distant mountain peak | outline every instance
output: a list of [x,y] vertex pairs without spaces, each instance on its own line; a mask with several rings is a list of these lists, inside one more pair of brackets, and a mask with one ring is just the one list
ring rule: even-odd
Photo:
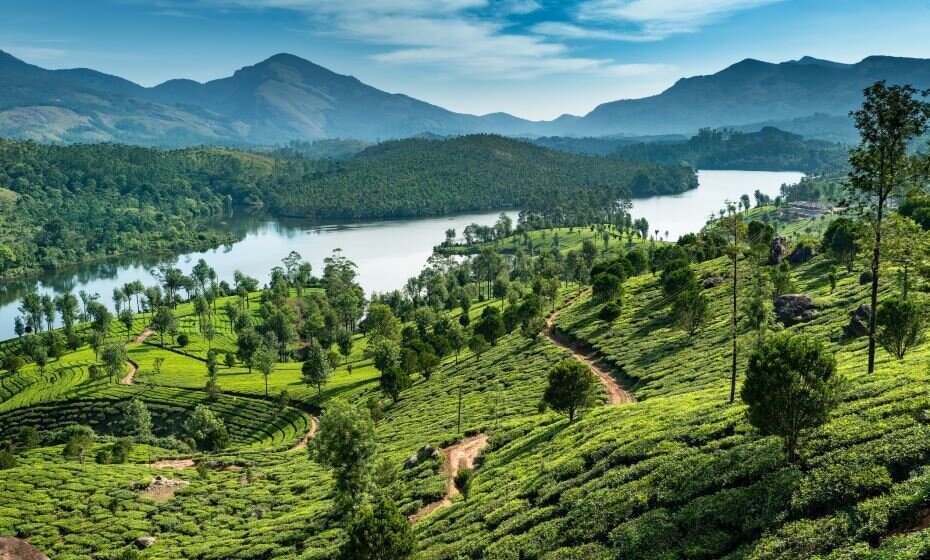
[[783,64],[806,65],[819,66],[835,68],[847,68],[853,65],[850,64],[837,62],[805,55],[799,59],[786,62]]

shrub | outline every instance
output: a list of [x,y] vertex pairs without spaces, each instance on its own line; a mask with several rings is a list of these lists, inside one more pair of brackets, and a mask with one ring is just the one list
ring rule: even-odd
[[182,333],[182,334],[178,335],[176,340],[178,345],[179,346],[183,348],[187,346],[188,345],[190,341],[188,336],[187,335]]
[[598,313],[598,318],[603,321],[610,323],[616,320],[621,315],[622,309],[620,303],[615,301],[604,304]]
[[9,451],[4,450],[0,452],[0,470],[4,470],[11,469],[17,466],[17,460],[15,456]]
[[926,306],[914,300],[895,297],[887,300],[879,305],[876,317],[878,342],[890,353],[901,360],[910,348],[919,344],[923,341],[927,322]]
[[459,468],[454,479],[455,486],[464,498],[467,500],[471,489],[472,482],[474,477],[474,473],[473,469],[466,468]]

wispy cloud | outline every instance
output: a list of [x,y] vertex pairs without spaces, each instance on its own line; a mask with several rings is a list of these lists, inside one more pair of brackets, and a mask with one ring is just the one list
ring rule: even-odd
[[[594,33],[611,34],[617,40],[643,41],[664,39],[672,35],[697,32],[702,28],[739,12],[779,2],[785,0],[584,0],[578,7],[576,13],[577,20],[581,23],[595,26],[594,29],[578,28]],[[564,31],[568,29],[555,27],[554,31]],[[609,38],[608,34],[593,38]]]
[[583,73],[607,76],[638,76],[667,69],[666,65],[622,64],[611,58],[578,55],[555,34],[546,35],[514,25],[511,19],[541,10],[543,5],[537,0],[342,0],[201,0],[208,5],[222,5],[248,9],[282,9],[298,11],[305,15],[315,33],[351,40],[376,47],[372,59],[385,64],[429,66],[436,69],[437,75],[465,75],[470,77],[519,80],[554,74]]

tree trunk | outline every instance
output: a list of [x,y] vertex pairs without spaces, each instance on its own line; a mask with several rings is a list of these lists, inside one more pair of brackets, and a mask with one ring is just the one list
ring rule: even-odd
[[875,335],[876,329],[877,303],[877,298],[879,283],[880,250],[881,236],[881,224],[883,213],[884,197],[880,196],[878,200],[875,233],[875,243],[873,249],[873,253],[871,267],[872,276],[871,295],[871,307],[868,327],[869,333],[868,356],[868,364],[867,373],[873,374],[875,365],[876,339]]
[[735,394],[737,371],[737,285],[738,260],[738,255],[734,254],[733,265],[733,286],[732,309],[732,363],[731,378],[730,403],[735,402]]

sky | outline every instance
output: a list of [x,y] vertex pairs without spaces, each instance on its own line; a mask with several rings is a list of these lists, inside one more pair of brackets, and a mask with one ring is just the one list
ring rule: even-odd
[[873,54],[930,58],[930,0],[918,0],[444,0],[4,0],[0,20],[0,49],[44,68],[89,67],[149,86],[174,78],[190,78],[201,82],[226,76],[279,52],[291,53],[389,92],[402,93],[457,111],[478,114],[502,111],[533,120],[551,119],[565,113],[583,115],[602,102],[658,94],[681,77],[713,73],[746,57],[775,62],[810,56],[851,63]]

